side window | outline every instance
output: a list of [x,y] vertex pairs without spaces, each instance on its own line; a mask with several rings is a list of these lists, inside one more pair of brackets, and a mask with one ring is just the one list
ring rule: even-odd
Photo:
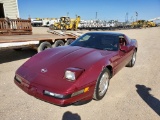
[[124,36],[119,36],[119,45],[122,46],[126,46],[127,44],[127,42]]
[[131,41],[129,37],[125,35],[124,36],[124,37],[126,41],[126,42],[128,45]]
[[91,35],[86,35],[82,37],[79,41],[85,41],[89,40],[90,36]]

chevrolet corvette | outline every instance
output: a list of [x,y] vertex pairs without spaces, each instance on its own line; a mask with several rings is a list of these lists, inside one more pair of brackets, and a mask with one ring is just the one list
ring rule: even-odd
[[39,99],[56,105],[63,106],[94,99],[97,100],[101,100],[105,95],[108,89],[110,80],[113,76],[125,66],[129,67],[133,67],[136,61],[136,54],[138,49],[137,40],[135,39],[131,39],[127,36],[125,34],[112,32],[90,32],[83,35],[69,45],[67,46],[61,46],[56,48],[48,49],[35,55],[22,65],[18,69],[15,74],[14,81],[15,84],[26,93]]

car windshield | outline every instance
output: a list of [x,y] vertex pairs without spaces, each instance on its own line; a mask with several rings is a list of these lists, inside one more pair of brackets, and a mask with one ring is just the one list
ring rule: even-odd
[[118,37],[112,34],[98,33],[89,33],[85,34],[69,45],[74,46],[78,46],[82,47],[91,48],[103,50],[117,51],[118,49]]

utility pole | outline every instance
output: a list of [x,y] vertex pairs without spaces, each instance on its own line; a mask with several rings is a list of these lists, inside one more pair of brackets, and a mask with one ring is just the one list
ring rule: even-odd
[[138,12],[135,12],[136,16],[136,22],[138,19]]
[[68,17],[69,13],[68,11],[67,13],[67,17]]
[[125,18],[125,22],[128,22],[128,13],[127,11]]
[[96,11],[96,17],[94,18],[98,19],[97,18],[98,13]]
[[133,15],[130,20],[132,23],[133,21]]

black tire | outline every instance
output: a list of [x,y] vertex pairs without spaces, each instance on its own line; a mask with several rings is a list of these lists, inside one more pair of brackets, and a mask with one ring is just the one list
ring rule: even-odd
[[135,65],[136,59],[136,50],[135,50],[132,56],[132,58],[128,64],[127,63],[126,67],[133,67]]
[[37,52],[41,52],[47,49],[53,48],[52,47],[52,45],[48,42],[42,42],[39,46],[37,50],[39,51]]
[[67,45],[71,44],[74,40],[72,39],[68,39],[66,43],[64,44]]
[[57,40],[52,46],[53,48],[56,47],[60,46],[64,46],[64,42],[61,40]]
[[[96,83],[95,90],[94,89],[93,99],[97,100],[101,100],[105,95],[108,89],[109,83],[111,77],[111,73],[110,72],[106,67],[100,74]],[[102,86],[100,87],[104,87],[104,89],[99,87],[101,86],[100,85]],[[100,90],[103,89],[103,91]],[[103,82],[103,85],[100,84],[102,84]]]

